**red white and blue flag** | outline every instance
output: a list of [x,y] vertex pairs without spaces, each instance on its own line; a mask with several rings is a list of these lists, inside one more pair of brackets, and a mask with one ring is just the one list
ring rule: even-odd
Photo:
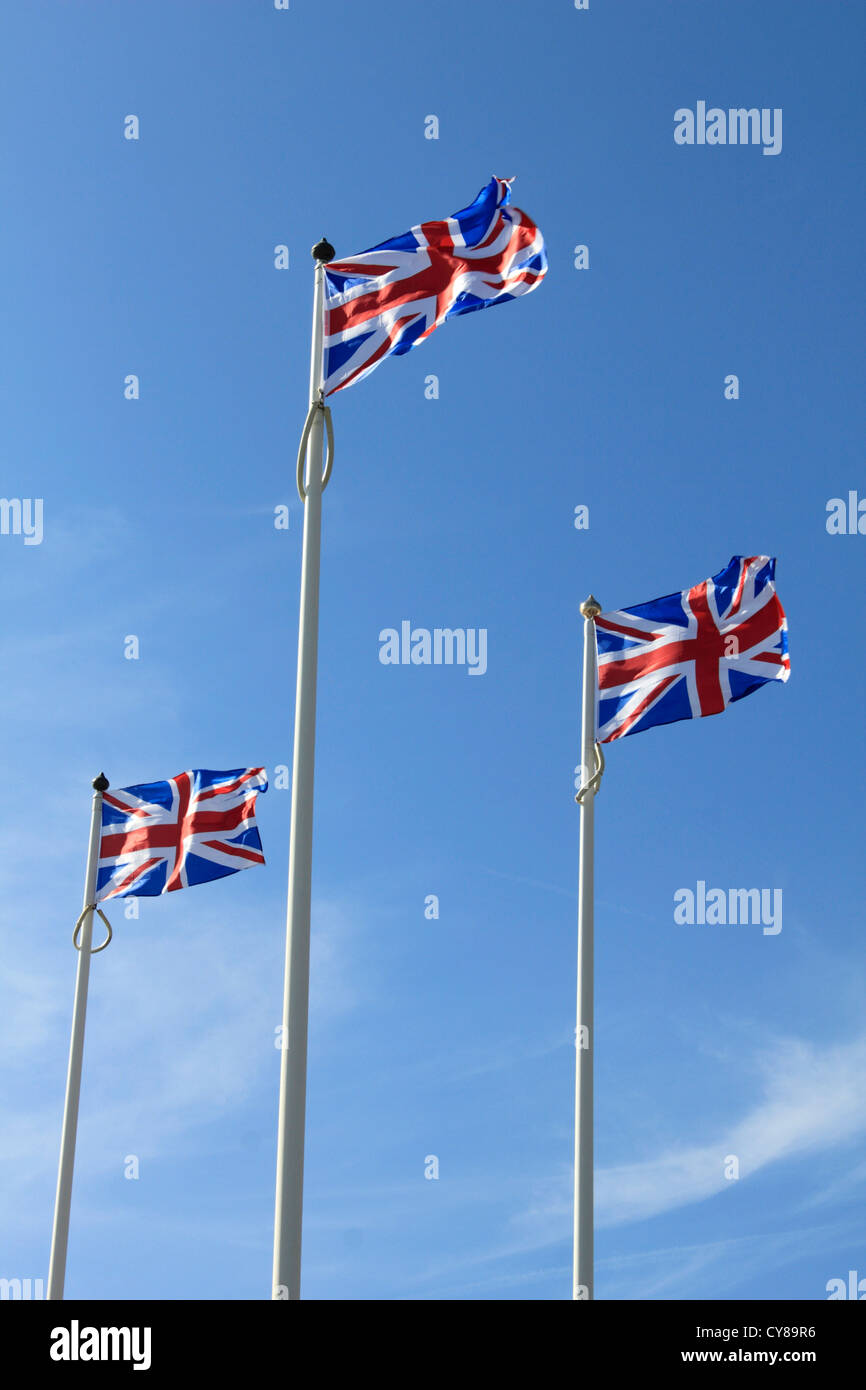
[[217,879],[265,862],[255,818],[256,794],[267,790],[267,779],[263,768],[226,771],[190,770],[170,779],[104,792],[96,898],[99,902],[115,896],[152,896]]
[[713,715],[771,681],[787,681],[790,673],[786,618],[774,588],[775,559],[764,556],[735,557],[723,571],[691,588],[644,604],[598,615],[595,619],[598,665],[597,741],[603,743],[662,724]]
[[339,391],[368,375],[388,354],[403,355],[429,336],[445,319],[506,302],[534,290],[548,270],[543,237],[527,214],[510,206],[512,179],[491,179],[472,204],[446,220],[426,222],[359,255],[325,265],[324,395]]

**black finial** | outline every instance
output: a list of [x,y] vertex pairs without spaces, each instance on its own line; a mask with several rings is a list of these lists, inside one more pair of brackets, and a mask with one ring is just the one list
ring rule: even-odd
[[95,791],[103,793],[109,788],[110,784],[104,773],[101,773],[93,780],[92,785]]
[[336,253],[334,248],[324,236],[312,249],[311,253],[314,259],[321,262],[327,262],[333,259]]

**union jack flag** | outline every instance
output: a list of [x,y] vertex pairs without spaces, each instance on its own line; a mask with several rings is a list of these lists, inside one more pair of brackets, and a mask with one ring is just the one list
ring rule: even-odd
[[152,896],[220,878],[265,861],[255,818],[256,793],[267,790],[267,781],[263,768],[226,771],[190,770],[169,779],[103,793],[102,822],[96,897],[98,902],[115,896]]
[[446,319],[511,300],[536,288],[548,270],[543,237],[528,215],[510,206],[512,180],[492,178],[472,204],[446,220],[428,222],[345,261],[335,261],[325,265],[324,392],[327,396],[364,378],[389,354],[403,355],[427,337]]
[[724,570],[688,590],[636,606],[595,616],[598,663],[598,741],[604,743],[664,723],[713,715],[770,681],[787,681],[790,673],[786,618],[774,588],[775,558],[734,556]]

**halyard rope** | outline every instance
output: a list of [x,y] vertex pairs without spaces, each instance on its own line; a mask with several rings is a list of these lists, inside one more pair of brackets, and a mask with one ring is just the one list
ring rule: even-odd
[[73,933],[73,944],[77,950],[81,949],[78,939],[80,929],[88,912],[95,911],[103,922],[107,930],[106,940],[99,946],[95,948],[91,947],[91,955],[105,949],[112,939],[112,928],[107,918],[97,904],[93,903],[85,907],[77,920]]
[[577,793],[574,800],[580,804],[591,791],[594,795],[599,789],[605,768],[605,761],[600,743],[595,742],[594,747],[596,762],[596,769]]
[[297,459],[297,482],[298,492],[302,502],[306,500],[306,492],[304,481],[307,446],[316,411],[322,410],[327,434],[327,452],[322,481],[322,492],[327,485],[331,474],[334,457],[334,434],[330,408],[325,405],[321,398],[311,404],[303,429]]

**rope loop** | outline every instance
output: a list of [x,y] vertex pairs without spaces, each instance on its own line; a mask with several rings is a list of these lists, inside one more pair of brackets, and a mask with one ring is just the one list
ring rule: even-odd
[[595,769],[575,796],[575,801],[581,805],[589,793],[596,794],[600,787],[605,768],[605,761],[601,746],[598,742],[594,742],[593,748],[596,764]]
[[84,908],[76,922],[73,934],[73,945],[78,950],[82,949],[78,939],[80,930],[86,917],[89,912],[95,911],[101,919],[107,930],[106,940],[99,946],[95,948],[91,947],[91,954],[97,953],[105,949],[111,941],[113,936],[111,925],[103,912],[95,902]]
[[304,482],[307,448],[312,427],[318,410],[323,413],[327,439],[327,449],[321,488],[323,492],[330,478],[333,465],[335,449],[333,426],[330,407],[325,405],[322,391],[319,391],[319,399],[311,404],[304,424],[297,457],[297,487],[300,498],[304,503],[307,495]]

